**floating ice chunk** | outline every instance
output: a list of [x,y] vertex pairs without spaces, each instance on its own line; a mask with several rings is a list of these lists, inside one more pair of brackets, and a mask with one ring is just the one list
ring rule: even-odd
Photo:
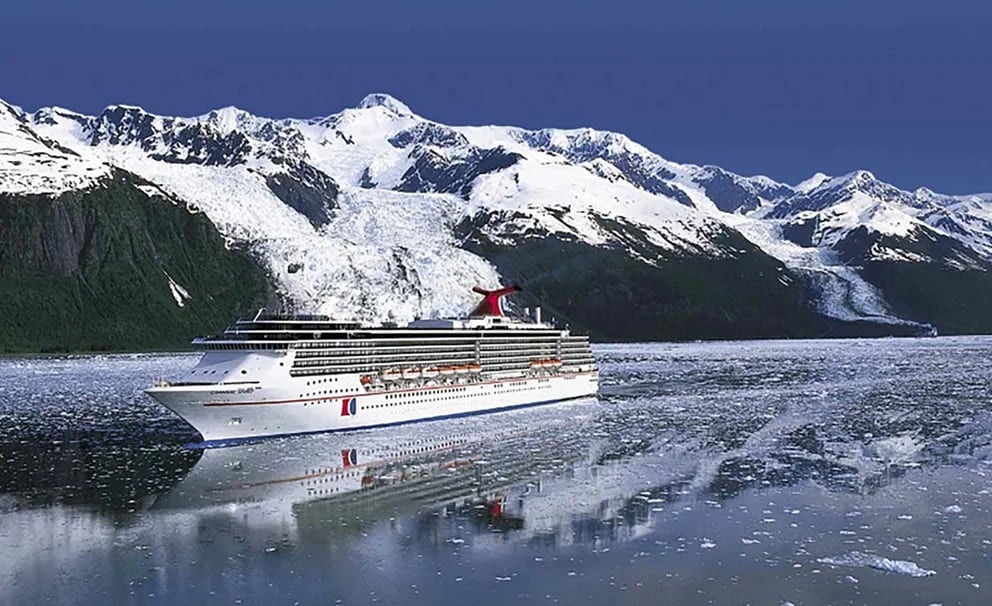
[[949,513],[960,513],[962,512],[962,508],[958,505],[955,504],[944,508],[944,512]]
[[900,435],[877,440],[864,446],[864,454],[869,457],[880,460],[888,464],[905,464],[914,461],[923,447],[923,442],[910,435]]
[[817,562],[838,566],[869,567],[888,572],[916,577],[922,577],[935,575],[937,571],[920,568],[915,562],[900,560],[894,560],[857,551],[852,551],[843,555],[818,559]]

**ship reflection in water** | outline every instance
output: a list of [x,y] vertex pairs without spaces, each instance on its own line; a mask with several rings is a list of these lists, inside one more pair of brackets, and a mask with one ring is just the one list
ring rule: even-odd
[[274,439],[224,448],[190,449],[188,429],[139,396],[149,360],[134,361],[134,373],[94,373],[87,359],[59,362],[64,385],[87,385],[72,375],[109,377],[101,393],[122,393],[114,409],[101,398],[38,391],[39,362],[0,362],[14,379],[0,395],[0,481],[0,604],[121,602],[378,603],[657,603],[661,594],[679,603],[811,603],[848,602],[979,603],[992,580],[986,554],[992,538],[988,480],[992,458],[992,338],[852,342],[615,346],[598,350],[604,380],[600,398],[496,414],[357,432]]
[[674,465],[660,476],[672,476],[663,485],[645,487],[646,477],[660,477],[657,461],[639,465],[638,453],[579,427],[596,425],[602,412],[595,399],[493,418],[369,432],[264,441],[249,445],[206,449],[187,475],[167,491],[156,496],[151,512],[194,511],[203,518],[229,514],[256,534],[267,530],[269,539],[284,543],[329,541],[366,530],[385,519],[395,531],[410,532],[405,526],[413,517],[414,527],[434,537],[439,521],[455,519],[459,529],[503,542],[534,539],[549,546],[632,539],[647,532],[661,502],[671,503],[688,493],[687,470]]
[[331,540],[365,529],[386,519],[396,526],[405,515],[428,519],[455,517],[466,520],[476,532],[513,531],[530,536],[557,527],[559,517],[572,515],[577,495],[586,501],[600,475],[586,465],[598,457],[596,438],[580,433],[556,441],[555,434],[568,433],[570,427],[591,422],[599,411],[594,399],[490,418],[446,422],[354,434],[329,435],[266,441],[234,447],[205,449],[189,473],[168,490],[156,496],[150,512],[195,511],[202,515],[232,514],[256,532],[274,524],[282,542]]

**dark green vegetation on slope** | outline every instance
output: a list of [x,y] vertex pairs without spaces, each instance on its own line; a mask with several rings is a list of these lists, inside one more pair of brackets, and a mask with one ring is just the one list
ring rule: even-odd
[[894,313],[901,317],[933,324],[940,334],[992,334],[992,272],[978,269],[960,270],[933,264],[884,261],[878,261],[865,264],[860,273],[884,294]]
[[492,217],[462,224],[459,229],[466,248],[492,261],[502,274],[518,281],[525,289],[517,299],[517,305],[543,305],[546,317],[554,316],[597,340],[616,340],[786,338],[837,336],[883,336],[907,329],[898,327],[842,322],[823,317],[811,310],[803,283],[780,262],[767,255],[735,231],[725,229],[712,240],[726,253],[720,256],[675,254],[651,244],[646,235],[633,225],[600,218],[601,227],[620,237],[638,255],[655,263],[650,264],[634,259],[621,247],[597,247],[553,234],[531,234],[510,247],[496,244],[481,229]]
[[[0,194],[0,352],[45,352],[91,350],[131,350],[185,348],[193,336],[219,332],[236,316],[257,308],[271,296],[266,276],[246,251],[230,250],[205,215],[189,212],[184,205],[142,192],[139,178],[119,171],[98,188],[84,192],[71,192],[56,196]],[[191,296],[180,308],[171,293],[167,274]]]
[[[859,268],[859,273],[881,291],[894,313],[901,317],[934,325],[940,334],[992,334],[992,265],[956,240],[929,230],[919,230],[905,237],[886,236],[860,227],[850,232],[838,246],[843,262]],[[927,261],[878,260],[871,252],[875,250],[898,251],[903,255]]]
[[[235,318],[275,299],[269,280],[246,250],[229,250],[211,222],[202,214],[189,212],[183,204],[143,192],[141,179],[120,171],[96,189],[53,197],[38,195],[0,195],[0,353],[184,348],[194,336],[218,332]],[[812,285],[730,228],[717,228],[709,237],[719,254],[688,248],[677,254],[655,245],[639,225],[598,216],[599,227],[621,244],[593,246],[562,234],[531,233],[515,235],[512,245],[498,244],[484,234],[513,218],[494,214],[467,220],[457,230],[465,248],[493,262],[501,274],[525,286],[517,305],[543,305],[546,314],[597,340],[793,338],[915,334],[919,327],[838,321],[818,315],[809,304]],[[897,315],[936,325],[941,333],[992,332],[992,271],[954,269],[943,265],[872,261],[858,256],[878,243],[867,232],[844,243],[850,246],[840,252],[883,292]],[[936,258],[962,259],[963,252],[936,241],[922,241],[920,253]],[[191,294],[181,308],[173,298],[167,275]]]

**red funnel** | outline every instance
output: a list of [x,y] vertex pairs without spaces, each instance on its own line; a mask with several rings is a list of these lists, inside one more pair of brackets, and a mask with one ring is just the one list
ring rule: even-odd
[[507,287],[495,290],[486,290],[477,286],[473,288],[473,291],[484,296],[484,298],[473,310],[470,314],[470,317],[489,316],[503,316],[503,311],[501,305],[501,298],[513,292],[521,291],[520,287],[516,285],[512,285]]

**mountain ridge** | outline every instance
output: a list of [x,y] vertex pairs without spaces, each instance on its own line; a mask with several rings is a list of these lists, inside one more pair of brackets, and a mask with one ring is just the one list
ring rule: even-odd
[[[209,218],[227,244],[251,248],[286,305],[371,321],[457,314],[471,304],[470,285],[519,278],[505,268],[530,266],[511,252],[528,241],[553,240],[593,263],[606,249],[622,253],[607,264],[619,273],[641,276],[640,265],[651,266],[646,281],[679,274],[678,265],[714,268],[724,262],[745,281],[772,294],[774,283],[803,284],[804,293],[786,297],[827,319],[821,324],[805,318],[794,335],[784,323],[769,331],[731,330],[731,325],[699,336],[810,336],[833,331],[837,321],[885,325],[895,332],[926,331],[931,319],[904,301],[906,294],[880,278],[879,267],[866,271],[867,264],[916,263],[933,270],[966,272],[970,281],[983,281],[992,259],[992,193],[950,197],[921,187],[911,193],[879,181],[867,170],[834,177],[819,173],[794,186],[761,175],[746,177],[712,165],[681,164],[666,159],[622,134],[588,128],[532,130],[497,126],[451,126],[422,118],[389,94],[373,93],[351,108],[322,117],[269,119],[230,106],[191,117],[158,116],[134,106],[112,105],[93,117],[52,106],[29,113],[7,108],[0,137],[29,140],[27,132],[80,159],[90,172],[44,186],[18,146],[0,147],[0,192],[49,195],[100,186],[99,175],[115,169],[129,171]],[[734,297],[707,286],[705,297],[689,304],[714,307],[732,315]],[[669,337],[659,317],[645,335]],[[670,288],[693,289],[680,277]],[[939,246],[922,247],[920,239],[941,241]],[[691,327],[679,331],[679,338],[692,338]]]

